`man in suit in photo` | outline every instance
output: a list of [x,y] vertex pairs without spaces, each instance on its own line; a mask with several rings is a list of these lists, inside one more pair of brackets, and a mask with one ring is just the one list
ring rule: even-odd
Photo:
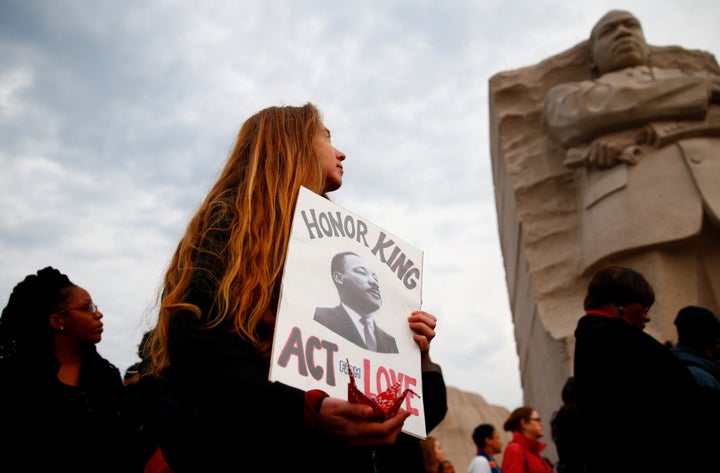
[[373,315],[382,305],[382,299],[378,279],[373,269],[357,254],[348,251],[336,254],[331,261],[331,276],[340,296],[340,304],[335,307],[317,307],[313,319],[339,335],[361,347],[380,353],[399,353],[395,338],[383,330],[376,324]]

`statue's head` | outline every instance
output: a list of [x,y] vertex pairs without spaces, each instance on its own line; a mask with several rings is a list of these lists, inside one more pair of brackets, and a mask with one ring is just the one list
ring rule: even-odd
[[647,64],[649,56],[649,47],[645,40],[640,22],[635,16],[626,11],[612,10],[603,16],[596,24],[591,32],[590,43],[595,70],[600,74],[614,71],[629,67]]

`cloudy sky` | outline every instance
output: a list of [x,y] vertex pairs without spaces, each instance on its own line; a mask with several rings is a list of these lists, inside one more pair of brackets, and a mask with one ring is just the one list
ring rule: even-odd
[[183,2],[178,0],[138,1],[0,0],[0,300],[3,306],[17,281],[45,266],[55,266],[89,291],[105,315],[105,332],[99,350],[122,370],[135,361],[137,344],[152,318],[152,304],[164,269],[188,221],[219,172],[241,122],[265,106],[315,103],[322,111],[336,146],[347,154],[344,187],[330,196],[337,203],[425,251],[423,307],[440,318],[431,356],[443,366],[447,385],[482,395],[488,402],[512,409],[522,404],[518,364],[498,236],[488,140],[487,80],[496,73],[533,65],[586,39],[594,23],[608,10],[620,7],[636,14],[643,24],[648,43],[707,50],[720,57],[720,3],[715,0],[572,1],[550,0],[416,0],[320,1],[264,0]]

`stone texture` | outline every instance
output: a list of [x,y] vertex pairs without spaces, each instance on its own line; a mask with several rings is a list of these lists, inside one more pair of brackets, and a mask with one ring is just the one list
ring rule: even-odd
[[[451,387],[447,387],[448,405],[448,412],[444,420],[428,434],[439,439],[445,452],[446,458],[452,462],[457,472],[462,473],[466,471],[470,462],[475,455],[476,449],[471,437],[474,428],[481,423],[494,424],[505,446],[512,437],[510,433],[503,431],[502,427],[510,412],[505,407],[489,405],[481,395],[464,391]],[[498,455],[495,460],[502,461],[502,455]]]
[[[551,136],[545,114],[547,92],[557,84],[593,80],[590,42],[584,41],[533,66],[495,74],[489,82],[490,143],[499,233],[519,360],[525,404],[536,408],[545,422],[545,441],[551,445],[549,419],[560,404],[560,391],[568,375],[572,374],[573,331],[583,311],[582,303],[588,281],[597,268],[605,264],[623,264],[643,273],[658,293],[647,332],[662,342],[675,342],[676,334],[672,321],[680,308],[693,303],[720,312],[720,225],[709,204],[717,197],[717,184],[703,194],[702,185],[720,182],[720,160],[706,160],[703,173],[691,169],[700,161],[678,143],[647,145],[648,154],[635,164],[622,164],[605,172],[568,164],[568,145]],[[653,67],[720,75],[720,68],[712,55],[703,51],[690,51],[677,46],[649,46]],[[714,150],[714,159],[720,154],[720,133],[693,143],[695,147]],[[701,223],[690,230],[677,230],[684,221]],[[600,219],[588,210],[594,206],[601,210]],[[654,244],[642,238],[659,234]],[[547,456],[557,459],[552,444]],[[664,240],[663,235],[676,231]]]

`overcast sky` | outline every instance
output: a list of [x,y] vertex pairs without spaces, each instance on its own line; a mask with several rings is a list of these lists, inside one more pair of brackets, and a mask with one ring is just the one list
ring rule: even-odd
[[99,351],[122,370],[137,360],[137,345],[152,316],[152,303],[164,269],[188,221],[221,169],[239,127],[247,117],[266,106],[314,103],[321,109],[336,146],[346,153],[344,186],[330,197],[341,206],[381,226],[424,251],[423,307],[440,319],[431,354],[443,368],[447,385],[482,395],[490,403],[513,409],[522,404],[522,392],[497,226],[488,138],[487,80],[496,73],[531,66],[586,39],[594,23],[610,9],[625,8],[640,18],[650,45],[678,45],[720,54],[720,3],[715,0],[575,1],[502,0],[258,1],[140,1],[0,0],[0,301],[4,307],[15,284],[44,266],[53,265],[89,291],[104,314],[105,330]]

